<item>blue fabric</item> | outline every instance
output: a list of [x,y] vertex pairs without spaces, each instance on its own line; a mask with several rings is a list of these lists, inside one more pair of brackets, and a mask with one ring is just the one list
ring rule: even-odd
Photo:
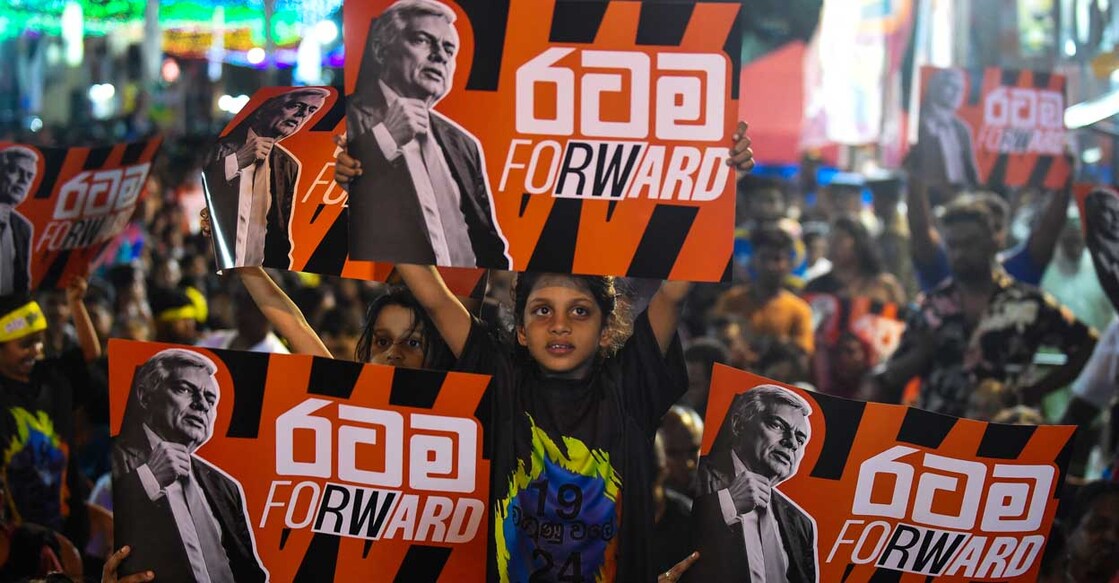
[[[1027,245],[1023,243],[1010,250],[1000,253],[999,258],[1003,267],[1014,279],[1027,284],[1039,286],[1046,267],[1037,263],[1030,255]],[[929,264],[914,263],[917,278],[921,291],[927,293],[933,290],[940,283],[951,275],[951,271],[946,249],[943,245],[939,245],[936,250],[934,260]]]

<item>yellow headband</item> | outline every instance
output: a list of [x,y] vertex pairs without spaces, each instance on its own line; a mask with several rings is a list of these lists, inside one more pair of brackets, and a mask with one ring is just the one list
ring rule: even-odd
[[157,316],[157,320],[161,322],[169,322],[186,319],[193,320],[197,318],[197,308],[193,305],[187,305],[179,307],[167,309],[161,312]]
[[6,342],[18,339],[47,328],[46,319],[38,303],[33,300],[0,318],[0,342]]

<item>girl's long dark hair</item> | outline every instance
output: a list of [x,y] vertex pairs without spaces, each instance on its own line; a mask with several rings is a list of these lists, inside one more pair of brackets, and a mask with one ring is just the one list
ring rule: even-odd
[[423,368],[435,370],[448,370],[454,363],[453,355],[425,310],[407,288],[400,286],[390,286],[384,293],[372,301],[368,308],[362,332],[355,349],[355,360],[365,363],[372,359],[374,329],[377,319],[384,308],[393,305],[409,309],[413,316],[413,331],[419,330],[422,336],[424,356]]
[[854,218],[846,216],[842,216],[835,219],[831,227],[833,231],[839,230],[849,235],[853,240],[854,253],[857,261],[859,275],[872,277],[877,276],[885,271],[880,253],[869,232],[863,224]]

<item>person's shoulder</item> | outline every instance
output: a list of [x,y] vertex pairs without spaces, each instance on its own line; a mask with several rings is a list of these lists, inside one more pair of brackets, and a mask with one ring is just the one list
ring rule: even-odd
[[452,119],[440,113],[434,109],[429,110],[429,118],[432,124],[439,133],[442,140],[446,143],[452,143],[457,146],[472,151],[477,150],[479,146],[479,141],[473,134]]

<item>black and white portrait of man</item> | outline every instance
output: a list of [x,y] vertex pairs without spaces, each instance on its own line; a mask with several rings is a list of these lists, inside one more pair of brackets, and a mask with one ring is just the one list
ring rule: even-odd
[[194,583],[264,582],[269,578],[257,555],[240,484],[195,454],[198,448],[212,437],[220,394],[214,362],[199,353],[183,349],[169,349],[159,352],[138,367],[132,383],[121,431],[113,445],[112,464],[115,505],[118,510],[115,525],[117,543],[130,545],[131,553],[120,570],[122,574],[152,570],[159,581]]
[[930,76],[920,108],[918,141],[921,158],[919,163],[929,184],[943,184],[959,187],[976,186],[979,180],[971,130],[967,123],[960,118],[957,112],[964,99],[965,85],[964,73],[956,69],[938,69]]
[[291,238],[289,234],[295,190],[299,179],[300,162],[278,143],[299,131],[323,105],[329,93],[325,88],[308,87],[295,89],[268,99],[231,132],[219,140],[203,171],[217,252],[219,267],[249,266],[290,267]]
[[35,180],[38,166],[38,154],[30,148],[16,145],[0,150],[0,295],[27,293],[30,289],[30,250],[33,233],[33,224],[17,211],[16,207],[26,199]]
[[1086,236],[1086,243],[1091,253],[1098,277],[1102,286],[1115,305],[1119,310],[1119,195],[1111,191],[1102,189],[1093,191],[1087,195],[1084,201]]
[[701,558],[687,573],[686,580],[756,583],[813,582],[817,581],[816,530],[814,521],[776,486],[796,473],[811,433],[808,417],[813,413],[810,404],[793,392],[775,385],[759,385],[734,398],[727,415],[722,434],[730,438],[717,442],[709,454],[700,460],[698,471],[698,493],[693,506],[693,522]]
[[364,173],[352,182],[349,191],[349,252],[352,259],[467,267],[508,268],[507,245],[497,226],[481,148],[474,136],[432,108],[450,91],[460,47],[453,9],[435,0],[398,0],[371,22],[354,91],[347,99],[347,122],[350,154],[361,164]]

